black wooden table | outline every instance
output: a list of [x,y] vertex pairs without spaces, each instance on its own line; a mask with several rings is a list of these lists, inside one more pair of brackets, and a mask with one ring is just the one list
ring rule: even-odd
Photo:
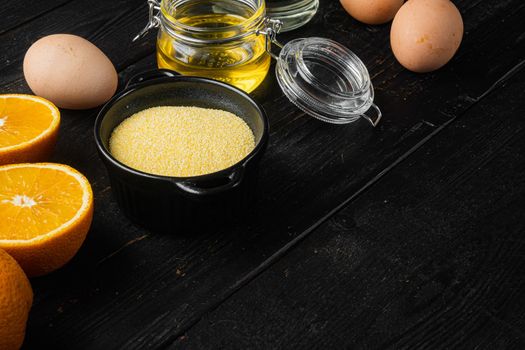
[[[365,26],[348,17],[337,0],[324,0],[314,20],[304,28],[279,36],[283,43],[297,37],[320,36],[335,39],[353,50],[368,66],[385,119],[375,130],[363,121],[346,126],[331,126],[304,115],[283,96],[272,73],[252,95],[264,106],[270,116],[271,140],[262,164],[259,201],[253,204],[248,224],[219,228],[196,237],[158,235],[132,225],[121,213],[112,197],[107,174],[96,153],[92,130],[96,111],[62,111],[62,125],[58,146],[52,161],[68,164],[83,172],[93,184],[96,210],[92,228],[80,252],[66,267],[47,276],[31,280],[36,296],[29,320],[25,348],[32,349],[312,348],[473,349],[525,349],[525,52],[525,2],[521,0],[455,0],[465,20],[465,39],[456,57],[444,68],[431,74],[414,74],[403,69],[395,60],[389,47],[389,26]],[[134,73],[155,67],[155,34],[133,44],[130,40],[148,20],[145,0],[7,0],[0,6],[0,92],[30,93],[22,75],[22,58],[29,45],[44,35],[63,32],[84,36],[102,49],[116,65],[122,84]]]

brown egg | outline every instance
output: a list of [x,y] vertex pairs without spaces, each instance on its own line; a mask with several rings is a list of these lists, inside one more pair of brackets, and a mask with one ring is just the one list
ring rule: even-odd
[[398,61],[406,68],[415,72],[429,72],[440,68],[450,61],[458,49],[462,40],[463,32],[463,22],[460,12],[450,0],[408,0],[401,8],[396,15],[392,24],[390,39],[393,52]]
[[341,3],[345,10],[354,18],[361,22],[368,24],[382,24],[388,22],[394,18],[395,14],[403,4],[404,0],[340,0]]
[[118,78],[117,73],[112,63],[103,52],[90,42],[80,37],[67,34],[56,34],[42,38],[33,44],[26,53],[23,64],[24,76],[29,86],[34,93],[51,101],[56,105],[62,108],[73,109],[88,109],[101,105],[111,98],[115,92],[118,84]]

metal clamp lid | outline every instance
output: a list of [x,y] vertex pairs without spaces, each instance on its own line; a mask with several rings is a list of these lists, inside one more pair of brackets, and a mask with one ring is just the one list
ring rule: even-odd
[[266,50],[276,61],[279,57],[279,55],[272,52],[272,43],[281,49],[284,47],[277,39],[277,35],[280,31],[283,25],[280,20],[273,19],[266,17],[264,21],[263,29],[256,30],[257,35],[265,35],[265,44]]
[[149,0],[147,1],[149,8],[149,20],[145,28],[134,37],[132,41],[134,42],[145,36],[151,29],[160,27],[161,21],[159,14],[160,14],[161,3],[157,0]]

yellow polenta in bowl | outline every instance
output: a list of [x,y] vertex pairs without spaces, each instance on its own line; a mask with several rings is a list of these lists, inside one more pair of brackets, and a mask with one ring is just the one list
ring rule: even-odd
[[136,113],[124,120],[113,130],[109,143],[110,153],[120,162],[130,167],[143,172],[157,175],[179,177],[190,177],[213,173],[228,168],[245,158],[255,147],[255,140],[253,132],[243,119],[230,112],[222,110],[196,107],[176,106],[161,106],[146,109]]
[[155,231],[173,233],[192,233],[210,229],[217,229],[218,224],[247,219],[247,211],[251,209],[258,193],[259,170],[269,139],[269,123],[265,112],[259,104],[244,92],[226,83],[200,77],[178,76],[174,72],[163,70],[140,73],[129,80],[128,87],[120,92],[101,109],[95,122],[94,135],[99,154],[106,168],[112,192],[123,214],[142,227]]

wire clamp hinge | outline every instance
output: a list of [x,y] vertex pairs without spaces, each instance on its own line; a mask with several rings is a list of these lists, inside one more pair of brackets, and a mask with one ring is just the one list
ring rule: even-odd
[[280,31],[282,27],[282,21],[273,19],[266,18],[264,22],[263,29],[261,30],[257,30],[256,35],[265,35],[265,42],[266,50],[276,61],[279,57],[279,55],[272,52],[272,44],[276,45],[281,50],[283,46],[277,39],[277,35]]
[[159,28],[161,23],[160,16],[160,4],[159,0],[148,0],[149,14],[149,19],[148,23],[145,28],[134,37],[132,41],[134,42],[140,39],[146,35],[150,30],[155,28]]

